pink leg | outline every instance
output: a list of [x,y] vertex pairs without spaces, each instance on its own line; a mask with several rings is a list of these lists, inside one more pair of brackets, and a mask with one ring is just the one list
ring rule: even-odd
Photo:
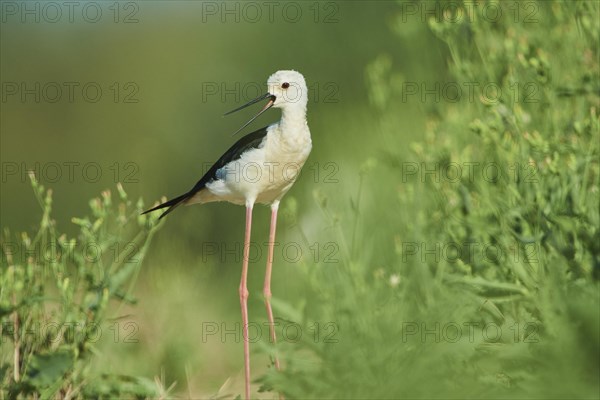
[[245,381],[245,399],[248,400],[250,397],[250,359],[249,348],[248,325],[248,316],[247,301],[249,294],[247,287],[247,280],[249,256],[251,229],[253,203],[248,203],[246,206],[246,220],[245,235],[243,257],[242,275],[239,289],[242,317],[243,340],[244,344],[244,359]]
[[[277,215],[278,211],[279,201],[277,201],[272,204],[271,209],[272,210],[270,228],[268,254],[265,279],[263,292],[265,300],[266,310],[267,310],[270,332],[271,342],[276,343],[276,337],[273,314],[270,301],[272,295],[270,287],[274,248],[276,229]],[[280,364],[277,355],[275,358],[275,366],[277,370],[280,370]]]

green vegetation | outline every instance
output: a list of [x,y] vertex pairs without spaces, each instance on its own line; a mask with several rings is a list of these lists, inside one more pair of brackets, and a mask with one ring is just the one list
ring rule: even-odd
[[[372,235],[365,233],[337,269],[323,264],[311,270],[305,285],[310,288],[309,301],[300,311],[291,305],[278,312],[303,323],[307,332],[316,321],[334,321],[340,330],[335,343],[306,335],[302,344],[285,347],[286,369],[283,374],[270,373],[265,381],[291,398],[597,398],[599,392],[599,305],[598,279],[600,272],[599,101],[598,52],[600,28],[597,4],[540,3],[537,24],[516,24],[507,17],[494,25],[484,21],[438,22],[432,17],[430,28],[450,48],[450,81],[464,88],[466,83],[497,83],[494,95],[482,96],[470,102],[464,97],[454,104],[433,104],[424,140],[411,144],[412,156],[396,150],[385,150],[386,163],[396,172],[386,184],[398,190],[394,201],[376,199],[377,207],[388,207],[387,222],[368,228],[378,232],[376,240],[396,241],[396,256],[374,268]],[[367,75],[374,105],[381,109],[381,129],[391,142],[398,134],[393,87],[408,88],[400,74],[393,72],[388,58],[382,57],[369,66]],[[345,208],[327,201],[330,212],[344,214],[336,224],[365,223],[377,213],[365,208]],[[344,242],[354,235],[350,229],[342,229],[337,239]],[[514,85],[531,89],[515,94]]]
[[[351,87],[340,104],[310,104],[309,118],[316,148],[310,158],[322,163],[304,175],[282,203],[279,240],[305,249],[300,258],[275,256],[273,291],[279,342],[275,347],[264,337],[251,345],[253,375],[263,398],[332,398],[600,398],[600,121],[600,10],[596,1],[532,1],[516,15],[511,7],[491,22],[476,12],[455,20],[439,3],[428,2],[427,22],[405,2],[389,6],[395,14],[385,40],[393,44],[376,56],[362,49],[361,35],[384,18],[344,6],[341,16],[367,25],[341,25],[356,49],[339,48],[372,60],[361,65],[367,92]],[[133,398],[177,396],[193,398],[229,398],[241,393],[241,342],[233,336],[206,336],[206,326],[231,329],[239,319],[237,292],[240,262],[234,257],[202,254],[210,245],[241,242],[243,211],[228,205],[206,205],[214,211],[182,209],[157,226],[156,216],[140,218],[141,202],[133,204],[121,186],[90,202],[92,217],[71,220],[79,231],[69,235],[58,232],[62,216],[51,219],[52,193],[33,180],[34,193],[42,208],[42,223],[30,234],[15,235],[4,226],[0,292],[1,344],[0,358],[1,398]],[[161,153],[163,143],[155,138],[164,124],[172,130],[174,121],[151,119],[182,112],[176,109],[148,114],[148,129],[136,139],[149,145],[141,168],[149,186],[178,182],[168,190],[172,194],[197,178],[195,170],[179,177],[162,160],[201,156],[177,152],[206,147],[196,130]],[[261,325],[266,319],[260,294],[265,252],[250,270],[250,320]],[[257,210],[253,241],[265,241],[267,214]],[[340,82],[356,81],[355,55],[341,73]],[[272,46],[294,29],[286,27],[262,49],[272,54]],[[268,359],[276,351],[285,369],[275,372]],[[312,174],[328,172],[327,161],[338,168],[330,181]],[[128,343],[125,322],[134,320],[135,342]],[[336,25],[313,29],[314,40]],[[54,321],[60,329],[37,334]],[[317,65],[306,74],[307,78],[318,76]],[[252,65],[263,73],[269,65]],[[363,94],[370,102],[353,102]]]
[[25,396],[48,398],[114,398],[129,394],[138,397],[156,397],[160,394],[159,387],[151,380],[139,377],[90,374],[91,359],[97,351],[96,344],[103,332],[109,329],[114,314],[118,315],[122,303],[135,304],[131,292],[152,237],[160,225],[155,219],[140,215],[142,203],[133,204],[121,186],[117,187],[118,199],[114,199],[110,191],[103,192],[101,197],[90,200],[91,217],[72,219],[80,229],[79,235],[72,238],[58,232],[51,216],[52,204],[52,190],[45,190],[32,175],[31,180],[35,196],[43,212],[39,228],[32,237],[26,233],[16,238],[5,230],[2,244],[4,258],[1,272],[0,310],[3,357],[1,369],[2,375],[2,398],[18,398]]

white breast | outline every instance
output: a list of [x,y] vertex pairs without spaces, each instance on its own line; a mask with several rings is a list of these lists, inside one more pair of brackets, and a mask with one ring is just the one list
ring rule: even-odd
[[226,201],[242,205],[249,201],[268,204],[280,199],[291,187],[296,180],[312,148],[310,133],[305,123],[300,129],[282,132],[278,123],[269,127],[265,138],[260,147],[243,153],[241,158],[226,165],[220,172],[219,177],[221,178],[208,183],[205,190],[201,190],[189,203],[219,201]]

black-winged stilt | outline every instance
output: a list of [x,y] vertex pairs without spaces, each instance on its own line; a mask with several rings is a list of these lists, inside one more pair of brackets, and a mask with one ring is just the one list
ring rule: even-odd
[[[270,302],[271,294],[270,287],[278,207],[281,199],[294,183],[312,148],[311,136],[306,119],[306,112],[308,97],[306,84],[303,76],[298,72],[290,70],[283,70],[275,73],[267,79],[268,92],[225,115],[232,113],[263,100],[269,100],[258,114],[240,128],[236,133],[244,128],[270,107],[281,108],[282,114],[280,121],[246,135],[229,148],[195,185],[190,191],[144,212],[145,213],[169,207],[160,217],[160,219],[182,204],[205,203],[219,201],[225,201],[246,206],[246,220],[242,271],[239,293],[241,306],[244,344],[245,389],[245,398],[250,398],[250,372],[247,301],[248,297],[247,278],[253,205],[257,202],[271,205],[271,218],[265,279],[263,290],[269,323],[271,341],[276,342],[273,314]],[[275,357],[275,368],[280,369],[279,359]]]

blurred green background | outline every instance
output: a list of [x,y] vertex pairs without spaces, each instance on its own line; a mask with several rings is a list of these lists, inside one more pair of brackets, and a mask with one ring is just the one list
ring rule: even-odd
[[[234,140],[229,136],[247,116],[238,115],[223,119],[222,114],[265,88],[266,77],[278,69],[295,69],[302,72],[313,90],[310,107],[310,121],[315,137],[315,162],[342,162],[364,154],[364,143],[376,148],[377,135],[370,128],[373,112],[366,107],[367,91],[363,77],[365,65],[382,52],[395,53],[401,65],[408,65],[419,79],[427,72],[431,78],[444,69],[444,57],[430,34],[406,47],[391,38],[389,26],[396,4],[385,1],[369,7],[360,2],[349,3],[295,4],[301,14],[298,23],[285,22],[294,15],[284,2],[276,6],[271,23],[266,7],[256,23],[249,23],[252,9],[240,3],[190,2],[157,2],[120,4],[120,21],[135,17],[139,22],[115,23],[114,5],[101,3],[102,17],[97,23],[86,23],[82,4],[71,24],[67,14],[57,23],[44,23],[44,7],[40,7],[41,23],[32,23],[34,16],[8,15],[2,26],[2,74],[4,82],[35,84],[59,83],[65,92],[55,104],[29,96],[22,102],[19,93],[7,97],[3,104],[3,125],[2,160],[32,168],[37,162],[48,169],[44,175],[55,176],[51,162],[60,163],[63,174],[54,185],[59,197],[58,217],[84,211],[85,206],[79,199],[89,197],[114,183],[117,171],[121,180],[138,180],[126,188],[133,194],[141,194],[151,199],[185,190],[201,176],[203,166],[215,160]],[[36,220],[34,215],[18,215],[9,211],[28,199],[28,189],[19,175],[8,176],[4,186],[2,221],[12,226],[28,227]],[[189,230],[200,219],[205,227],[238,220],[220,214],[191,212]],[[83,179],[85,162],[98,162],[103,177],[93,184],[96,168],[88,166],[91,179]],[[91,81],[90,97],[94,97],[96,82],[103,92],[96,104],[86,100],[83,87]],[[253,125],[257,128],[278,119],[277,114],[272,112]],[[74,101],[70,103],[64,82],[76,82]],[[69,182],[67,162],[81,162],[74,168],[74,183]],[[428,47],[426,59],[407,56]],[[24,151],[19,146],[26,142],[43,144]],[[424,61],[431,65],[431,70],[419,68]],[[54,90],[48,89],[48,98],[54,97]],[[405,133],[417,137],[412,128]],[[180,217],[184,226],[190,219]],[[350,164],[339,173],[349,172]],[[234,213],[226,206],[225,215]]]
[[[0,29],[2,98],[0,118],[2,175],[0,218],[3,227],[15,232],[35,230],[41,217],[25,171],[33,168],[40,183],[53,190],[53,213],[56,229],[72,237],[78,230],[70,218],[88,214],[88,199],[121,181],[130,198],[142,197],[146,205],[185,192],[235,139],[230,136],[248,117],[250,111],[225,118],[221,115],[264,91],[266,78],[277,69],[296,69],[304,75],[310,89],[308,116],[314,147],[302,176],[283,202],[277,241],[301,248],[299,260],[276,251],[273,284],[276,312],[307,327],[335,322],[338,351],[320,351],[286,342],[290,375],[268,373],[261,383],[289,388],[288,397],[425,397],[544,396],[554,373],[536,375],[545,358],[518,359],[525,345],[522,340],[497,354],[485,347],[476,360],[466,358],[472,349],[463,343],[432,349],[427,340],[419,344],[403,342],[407,322],[456,321],[460,325],[487,306],[517,324],[534,323],[544,345],[552,346],[553,325],[570,333],[575,327],[564,321],[548,321],[534,311],[554,302],[536,299],[544,270],[560,266],[541,256],[541,268],[526,269],[535,279],[493,271],[464,262],[446,268],[474,279],[452,288],[437,262],[406,262],[405,243],[458,241],[471,222],[455,207],[473,187],[449,187],[404,179],[406,162],[495,161],[504,166],[546,159],[573,129],[589,133],[573,146],[587,155],[580,169],[565,172],[568,177],[586,174],[576,186],[587,192],[585,215],[591,240],[576,248],[581,293],[592,293],[577,303],[589,335],[569,343],[584,354],[598,355],[597,283],[598,249],[591,244],[598,238],[598,148],[597,113],[598,101],[598,42],[587,33],[597,31],[598,8],[594,2],[531,2],[503,4],[504,15],[486,19],[480,13],[482,5],[498,7],[498,3],[485,1],[473,8],[476,22],[431,23],[431,19],[473,3],[366,1],[338,2],[272,2],[250,2],[151,1],[76,3],[72,17],[66,4],[4,2]],[[207,323],[231,329],[240,321],[237,289],[240,270],[240,247],[243,231],[244,208],[223,204],[178,208],[154,237],[133,292],[138,304],[109,310],[107,322],[93,362],[92,372],[157,377],[178,396],[194,398],[239,394],[243,383],[241,341],[232,336],[206,336]],[[502,103],[516,119],[517,132],[540,130],[546,150],[510,143],[516,155],[505,158],[478,149],[498,148],[507,141],[485,138],[486,113],[503,113],[476,94],[475,100],[448,101],[448,96],[406,96],[406,82],[430,88],[446,82],[496,82],[505,89],[517,83],[518,95]],[[568,383],[558,397],[598,397],[598,362],[573,356],[562,368],[580,363],[590,376]],[[261,324],[266,320],[261,293],[266,254],[263,247],[250,267],[250,319]],[[528,222],[538,201],[525,196],[502,205],[475,199],[475,208],[489,206],[494,215],[509,214],[517,203]],[[488,232],[495,244],[515,235],[513,228],[489,217],[476,221],[479,232]],[[269,209],[256,207],[252,239],[261,244],[267,240]],[[269,363],[264,344],[252,343],[253,378],[265,374]],[[487,181],[486,196],[499,201],[524,187],[498,189]],[[278,111],[269,111],[251,126],[257,129],[278,119]],[[482,283],[477,278],[494,282],[491,293],[461,289]],[[521,232],[543,247],[542,228]],[[572,274],[547,279],[563,288],[570,285]],[[524,102],[529,82],[535,82],[535,105]],[[466,379],[460,389],[448,393],[448,381]],[[502,370],[512,360],[519,365],[514,373]],[[345,371],[354,361],[365,369]],[[487,376],[475,386],[469,376]],[[402,388],[388,381],[394,377],[406,384]],[[373,384],[351,389],[349,382]],[[523,286],[527,305],[517,298]],[[574,96],[559,100],[560,89]],[[544,81],[544,67],[553,73]],[[572,187],[561,179],[557,187]],[[327,264],[327,253],[337,262]]]

